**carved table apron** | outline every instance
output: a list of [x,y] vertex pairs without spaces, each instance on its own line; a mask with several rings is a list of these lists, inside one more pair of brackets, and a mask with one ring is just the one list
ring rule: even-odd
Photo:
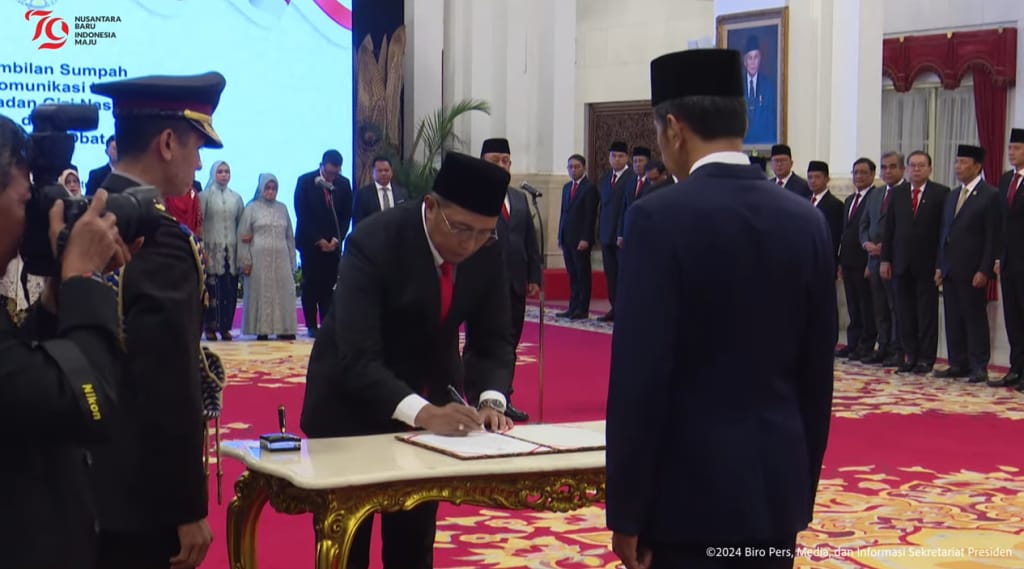
[[[509,509],[528,509],[563,513],[605,501],[604,450],[475,460],[459,460],[395,440],[391,434],[305,441],[302,453],[259,453],[256,441],[234,441],[225,443],[225,454],[246,463],[248,470],[235,482],[235,495],[227,510],[228,558],[232,569],[256,569],[256,529],[261,512],[268,501],[274,510],[287,514],[313,513],[316,538],[315,564],[318,569],[345,569],[352,539],[361,522],[373,513],[407,510],[425,502],[436,501]],[[603,430],[604,421],[577,425]]]

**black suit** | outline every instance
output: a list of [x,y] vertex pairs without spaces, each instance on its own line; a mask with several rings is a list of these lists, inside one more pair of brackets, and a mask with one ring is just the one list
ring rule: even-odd
[[[109,419],[119,371],[120,348],[115,294],[107,285],[84,278],[70,278],[60,285],[61,302],[56,317],[36,305],[21,328],[16,327],[6,310],[0,309],[0,382],[3,386],[0,401],[5,413],[6,430],[12,441],[23,441],[16,453],[0,463],[0,501],[5,515],[0,523],[0,543],[6,555],[2,566],[23,569],[93,569],[96,550],[95,513],[88,481],[86,456],[82,445],[109,438]],[[61,345],[83,361],[83,369],[64,371],[51,354]],[[98,421],[93,417],[83,388],[87,384],[97,396]]]
[[893,188],[883,231],[882,262],[890,262],[897,293],[897,305],[900,312],[900,326],[903,338],[903,346],[907,363],[932,367],[936,358],[938,335],[938,292],[934,279],[943,212],[949,188],[928,180],[921,193],[916,215],[912,206],[912,183]]
[[503,216],[499,216],[497,223],[498,243],[502,248],[509,282],[510,314],[510,341],[517,347],[520,340],[524,323],[527,284],[542,285],[542,261],[536,231],[526,193],[514,188],[509,188],[507,193],[509,202],[509,221],[505,220]]
[[616,296],[619,267],[617,238],[622,236],[624,216],[624,209],[627,199],[626,192],[632,192],[636,185],[636,173],[628,166],[612,186],[611,181],[614,173],[610,171],[603,175],[599,181],[600,199],[599,226],[599,240],[602,250],[603,267],[607,283],[609,300],[613,310]]
[[[561,198],[561,209],[558,232],[558,245],[562,249],[564,261],[569,278],[571,294],[568,310],[570,314],[589,314],[592,280],[591,254],[595,244],[595,226],[599,197],[597,189],[590,181],[587,176],[579,181],[575,196],[572,195],[573,182],[568,182],[563,186]],[[583,251],[578,250],[578,246],[581,241],[587,242],[588,248]]]
[[[1004,220],[1002,225],[1004,232],[1003,247],[1000,257],[1000,275],[1005,325],[1010,347],[1010,365],[1012,370],[1020,373],[1024,372],[1024,192],[1024,183],[1018,183],[1014,188],[1010,188],[1014,178],[1014,171],[1009,171],[1000,179],[999,198]],[[1011,208],[1008,194],[1013,190],[1013,203]]]
[[[637,536],[654,549],[654,563],[669,567],[720,567],[702,552],[711,545],[791,544],[810,521],[829,429],[833,380],[833,353],[836,340],[834,252],[824,219],[805,200],[776,192],[755,166],[712,163],[697,168],[685,181],[634,204],[625,235],[630,253],[625,257],[613,339],[607,418],[607,522],[612,531]],[[758,294],[748,294],[749,275],[758,275]],[[696,557],[692,564],[674,564],[677,557]],[[674,555],[681,550],[695,550],[696,555]]]
[[675,183],[671,177],[666,177],[656,183],[653,183],[649,180],[645,182],[640,195],[637,199],[644,198],[651,195],[657,191]]
[[837,267],[839,266],[839,253],[844,224],[844,213],[845,207],[842,201],[837,198],[830,191],[826,190],[816,206],[821,213],[825,218],[829,228],[831,241],[834,253],[834,262]]
[[[844,207],[844,224],[841,236],[839,260],[846,297],[849,320],[847,328],[847,345],[850,351],[864,356],[872,354],[878,336],[874,313],[870,281],[865,275],[869,257],[859,240],[860,224],[867,211],[867,199],[875,193],[875,188],[868,188],[858,200],[857,192],[847,197]],[[856,200],[857,206],[851,217],[851,209]]]
[[[783,187],[798,196],[809,200],[812,193],[806,180],[793,172]],[[772,180],[778,185],[779,179],[777,177]]]
[[[352,215],[352,228],[354,230],[358,223],[367,217],[375,213],[379,213],[381,209],[379,194],[375,181],[355,191],[353,196]],[[390,198],[392,207],[408,200],[410,196],[407,190],[392,183],[391,186]]]
[[[509,341],[508,298],[501,246],[485,247],[457,267],[449,316],[440,324],[440,297],[439,274],[424,231],[420,199],[366,219],[350,237],[346,255],[342,257],[334,302],[340,309],[331,313],[317,337],[309,361],[301,427],[310,438],[336,437],[407,431],[408,426],[391,418],[401,400],[418,393],[439,406],[450,402],[446,385],[463,385],[473,402],[482,391],[493,390],[508,394],[514,369],[514,349]],[[408,511],[382,516],[385,567],[431,568],[435,528],[436,504],[427,504]],[[365,523],[357,534],[348,567],[356,569],[368,567],[370,523]],[[466,323],[466,349],[461,359],[459,351],[459,327]]]
[[85,192],[86,197],[94,195],[101,185],[111,173],[112,171],[110,164],[108,163],[98,168],[91,170],[86,183]]
[[[303,278],[301,299],[306,326],[313,331],[324,321],[331,306],[332,290],[337,280],[337,271],[341,245],[347,233],[352,215],[353,196],[350,181],[340,174],[333,182],[334,190],[330,194],[333,210],[328,206],[327,191],[315,183],[315,178],[321,174],[317,170],[302,175],[298,178],[294,198],[294,210],[297,222],[295,244],[301,255]],[[323,252],[315,244],[322,239],[329,242],[333,239],[338,239],[339,248],[331,252]]]
[[956,208],[964,189],[950,191],[946,201],[943,218],[938,265],[942,275],[947,347],[951,367],[978,372],[986,370],[990,357],[989,329],[987,315],[987,286],[973,287],[972,282],[975,273],[981,273],[994,280],[994,264],[1001,249],[1001,210],[998,189],[980,180],[963,203],[958,214]]
[[[93,479],[101,531],[99,567],[166,567],[168,557],[178,554],[177,526],[207,518],[207,481],[204,471],[204,420],[198,368],[203,311],[199,290],[200,273],[188,236],[172,217],[162,216],[158,228],[151,234],[121,273],[125,346],[118,408],[112,415],[112,443],[94,448]],[[114,172],[102,185],[114,195],[139,184]]]

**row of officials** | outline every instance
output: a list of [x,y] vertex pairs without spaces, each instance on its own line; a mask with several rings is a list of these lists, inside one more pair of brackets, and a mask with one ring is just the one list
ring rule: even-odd
[[[793,173],[790,147],[776,144],[771,153],[772,181],[815,205],[827,220],[835,250],[838,279],[842,280],[848,312],[847,341],[835,354],[852,361],[897,368],[897,373],[926,374],[932,372],[937,356],[939,291],[943,299],[949,368],[933,372],[936,377],[965,379],[970,383],[986,383],[991,387],[1016,386],[1023,391],[1024,357],[1024,200],[1019,197],[1024,166],[1024,129],[1011,129],[1008,154],[1013,169],[1002,176],[997,187],[986,182],[982,172],[986,149],[971,145],[958,145],[955,166],[957,182],[953,189],[932,180],[932,158],[924,151],[914,151],[907,156],[887,151],[881,158],[881,177],[885,186],[874,187],[877,165],[867,157],[855,160],[851,172],[855,191],[842,201],[828,190],[829,165],[822,161],[810,161],[806,180]],[[991,352],[987,306],[997,278],[1001,284],[1006,331],[1011,350],[1009,372],[1000,378],[988,377]]]

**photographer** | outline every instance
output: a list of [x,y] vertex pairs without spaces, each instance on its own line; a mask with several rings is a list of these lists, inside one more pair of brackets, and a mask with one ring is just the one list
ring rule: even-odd
[[[18,328],[6,310],[0,312],[0,405],[9,442],[8,455],[0,464],[0,548],[4,552],[0,566],[23,568],[92,568],[95,557],[95,521],[87,483],[88,457],[79,445],[107,438],[109,427],[105,420],[115,399],[112,389],[117,378],[118,342],[118,318],[114,292],[100,279],[92,276],[110,265],[121,266],[129,255],[118,235],[113,214],[103,214],[108,195],[101,191],[67,237],[59,277],[52,278],[43,297],[44,307],[34,306],[22,328]],[[0,266],[6,266],[17,254],[26,226],[26,205],[30,199],[28,137],[17,124],[0,114]],[[63,203],[58,201],[50,213],[51,243],[63,227]]]

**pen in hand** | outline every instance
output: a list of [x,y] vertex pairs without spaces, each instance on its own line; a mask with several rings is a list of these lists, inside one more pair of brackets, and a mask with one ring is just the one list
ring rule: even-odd
[[286,422],[285,409],[284,405],[280,405],[278,409],[278,417],[280,433],[282,434],[286,434]]
[[463,404],[468,407],[471,407],[468,402],[455,387],[449,384],[447,387],[447,389],[454,402]]

